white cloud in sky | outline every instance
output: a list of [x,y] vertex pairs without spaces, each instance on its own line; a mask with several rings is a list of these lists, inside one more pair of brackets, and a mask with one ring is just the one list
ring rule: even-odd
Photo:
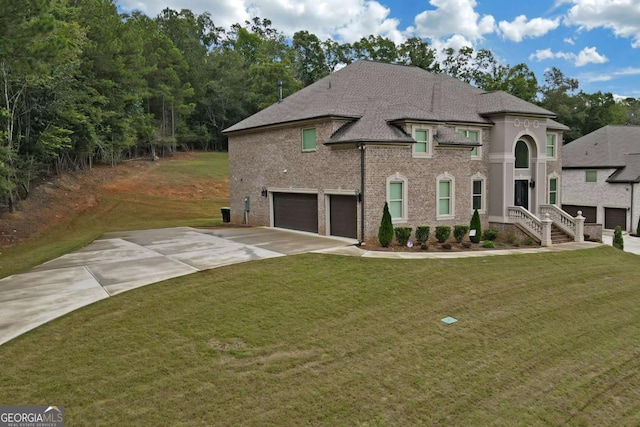
[[608,62],[608,58],[605,56],[598,53],[596,47],[586,47],[577,54],[569,52],[557,51],[559,52],[553,52],[550,48],[539,50],[529,56],[530,61],[538,61],[538,62],[551,59],[564,59],[568,61],[572,61],[576,67],[581,67],[591,63],[596,64],[600,64]]
[[475,0],[430,0],[430,4],[437,8],[434,10],[427,10],[422,12],[415,17],[415,31],[420,37],[438,39],[455,35],[463,37],[467,40],[474,42],[482,39],[485,34],[489,34],[495,32],[496,24],[494,17],[490,15],[485,15],[481,17],[475,10],[477,4]]
[[609,81],[619,77],[624,77],[640,75],[640,68],[630,67],[607,73],[597,73],[599,74],[591,73],[585,74],[580,77],[580,81],[593,82],[598,82]]
[[564,39],[564,42],[571,45],[575,45],[575,41],[572,38],[568,37]]
[[511,22],[505,21],[499,21],[498,27],[503,38],[516,42],[520,42],[525,38],[533,38],[540,37],[557,28],[560,24],[560,19],[558,18],[554,19],[536,18],[530,20],[529,21],[525,15],[520,15]]
[[591,30],[597,28],[606,28],[612,30],[616,36],[633,39],[631,43],[634,48],[640,48],[640,5],[637,0],[566,0],[563,2],[572,4],[566,16],[565,23],[569,25],[575,25],[582,29]]

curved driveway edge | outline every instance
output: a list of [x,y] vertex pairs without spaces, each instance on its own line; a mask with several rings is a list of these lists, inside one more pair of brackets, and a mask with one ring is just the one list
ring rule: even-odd
[[187,227],[109,233],[80,249],[43,264],[25,273],[10,276],[0,280],[0,345],[34,328],[72,311],[100,300],[135,288],[200,271],[242,262],[351,245],[356,241],[266,228],[230,228],[198,229]]

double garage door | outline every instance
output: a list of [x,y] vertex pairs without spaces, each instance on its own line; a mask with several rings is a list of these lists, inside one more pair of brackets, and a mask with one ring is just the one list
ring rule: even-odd
[[[605,207],[604,210],[605,215],[604,226],[605,229],[615,229],[615,227],[619,225],[623,231],[626,231],[627,217],[627,210],[624,208],[609,208]],[[566,212],[575,217],[578,211],[582,211],[582,215],[586,218],[585,223],[596,223],[597,215],[597,208],[589,206],[567,205],[563,205],[562,207]]]
[[[273,209],[274,227],[284,228],[315,233],[318,233],[318,195],[305,193],[273,193]],[[329,223],[331,235],[353,238],[357,238],[357,201],[355,196],[343,195],[329,195]]]

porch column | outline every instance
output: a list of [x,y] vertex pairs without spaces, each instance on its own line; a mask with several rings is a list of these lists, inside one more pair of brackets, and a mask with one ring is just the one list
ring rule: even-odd
[[575,223],[575,232],[574,241],[580,243],[584,242],[584,225],[585,219],[582,215],[582,211],[577,211],[577,215],[574,219]]
[[549,214],[545,212],[543,219],[541,220],[542,224],[541,246],[546,246],[544,247],[552,246],[551,231],[551,227],[553,222],[550,218]]

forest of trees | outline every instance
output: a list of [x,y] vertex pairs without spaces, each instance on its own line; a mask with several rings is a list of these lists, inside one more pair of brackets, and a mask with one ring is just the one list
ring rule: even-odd
[[541,83],[525,63],[511,66],[499,63],[490,51],[467,48],[437,52],[424,40],[412,38],[399,45],[388,39],[373,35],[353,43],[339,43],[330,39],[323,41],[307,31],[299,31],[289,39],[272,26],[270,20],[258,18],[226,28],[217,27],[211,15],[167,9],[153,19],[141,13],[119,14],[114,0],[0,0],[0,204],[12,210],[16,200],[26,196],[35,178],[69,169],[89,168],[96,162],[113,164],[128,158],[165,155],[180,149],[226,150],[223,129],[277,101],[277,83],[282,81],[284,97],[334,71],[340,66],[362,58],[417,66],[432,72],[449,74],[485,90],[502,90],[556,112],[559,121],[570,126],[564,141],[570,141],[607,124],[640,124],[640,99],[629,98],[616,102],[611,93],[584,93],[575,79],[567,77],[557,68],[549,69]]

